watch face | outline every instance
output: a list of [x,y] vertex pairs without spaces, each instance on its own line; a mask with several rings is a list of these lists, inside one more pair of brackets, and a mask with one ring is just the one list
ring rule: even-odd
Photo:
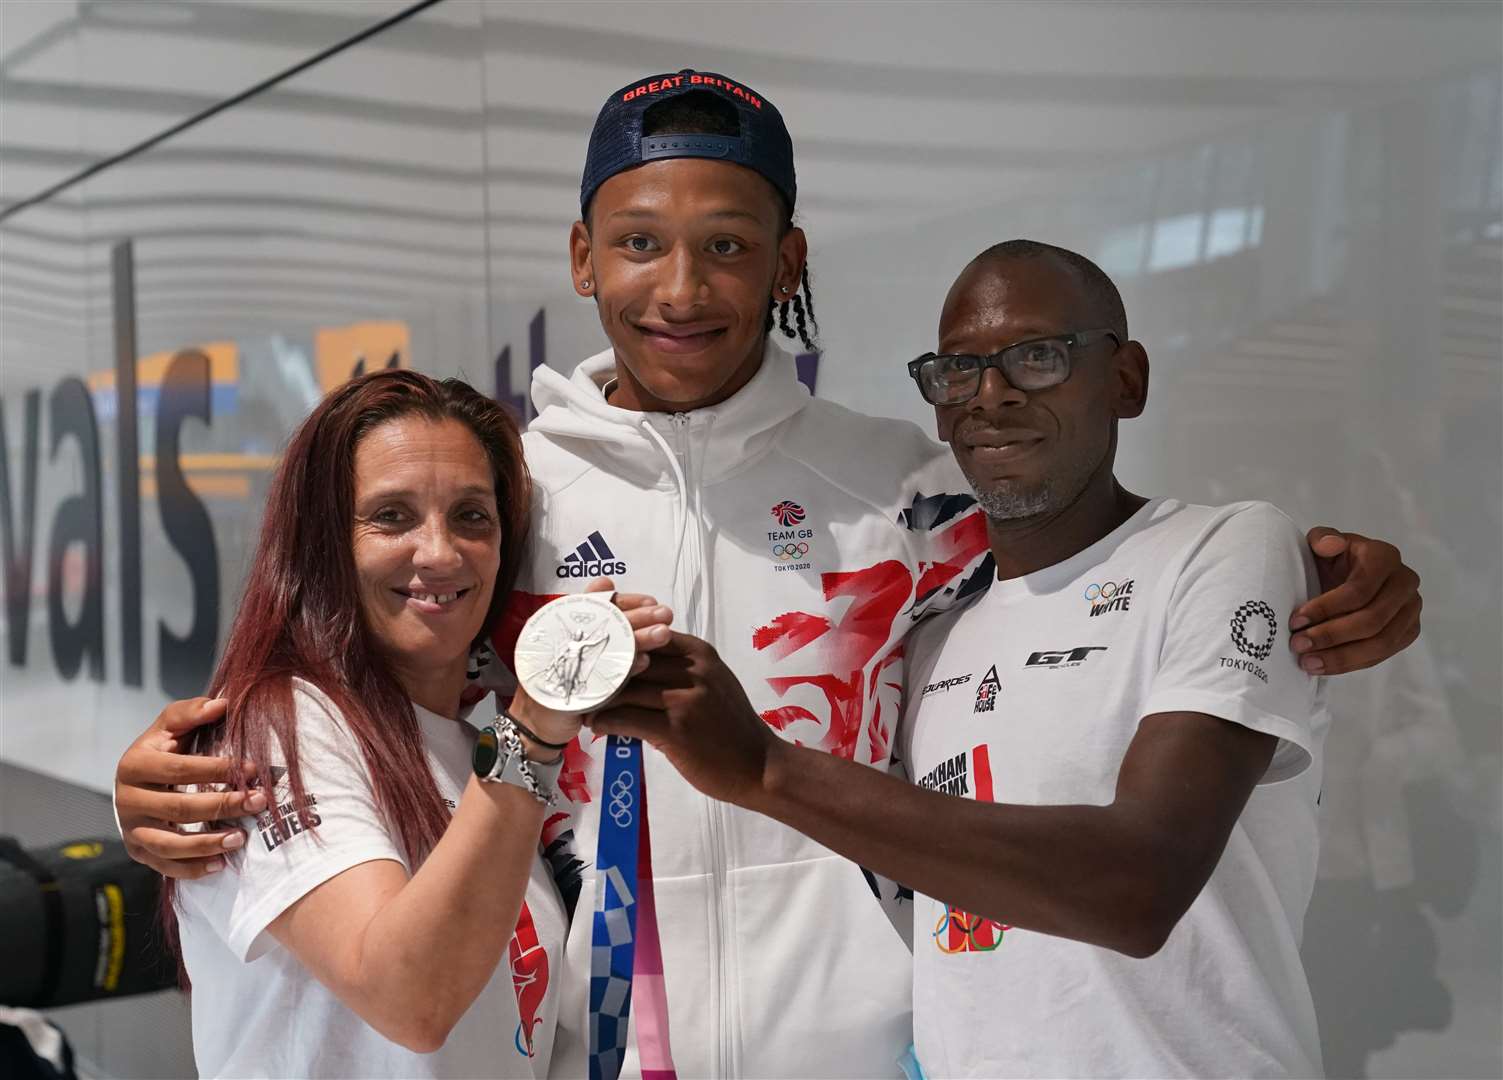
[[500,742],[496,729],[489,726],[481,730],[476,742],[473,753],[473,768],[478,777],[487,778],[491,775],[496,765],[500,751]]

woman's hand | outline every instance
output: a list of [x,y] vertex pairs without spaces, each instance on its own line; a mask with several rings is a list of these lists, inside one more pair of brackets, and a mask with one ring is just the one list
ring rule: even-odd
[[[630,673],[635,677],[647,668],[649,653],[668,643],[672,636],[669,626],[672,619],[672,611],[646,594],[617,593],[612,600],[624,614],[634,630],[636,654]],[[509,713],[543,741],[555,744],[569,743],[577,734],[587,714],[559,712],[539,705],[519,686],[509,708]],[[556,760],[562,751],[538,745],[524,734],[519,733],[529,760],[544,764]],[[608,577],[590,583],[585,592],[613,591],[614,583]]]

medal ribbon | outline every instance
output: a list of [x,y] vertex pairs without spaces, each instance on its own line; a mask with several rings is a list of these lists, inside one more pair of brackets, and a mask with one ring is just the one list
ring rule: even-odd
[[638,1049],[644,1080],[675,1080],[671,1055],[660,943],[656,922],[641,744],[635,739],[609,735],[601,791],[601,813],[596,863],[596,897],[592,923],[589,1080],[618,1080],[626,1052],[634,977],[641,992],[638,1019]]

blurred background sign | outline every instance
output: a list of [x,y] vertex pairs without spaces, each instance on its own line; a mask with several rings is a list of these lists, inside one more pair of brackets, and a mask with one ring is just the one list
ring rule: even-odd
[[342,327],[316,329],[314,336],[314,358],[320,389],[326,392],[355,376],[382,369],[406,368],[410,366],[410,332],[406,324],[398,321],[369,321]]

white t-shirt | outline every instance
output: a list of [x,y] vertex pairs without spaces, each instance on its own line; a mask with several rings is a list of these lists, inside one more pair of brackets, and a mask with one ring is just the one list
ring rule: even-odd
[[[552,1047],[558,994],[549,992],[549,971],[558,972],[565,927],[563,908],[542,859],[535,859],[524,910],[507,957],[438,1052],[421,1055],[385,1038],[341,1002],[266,930],[268,925],[300,898],[341,872],[372,860],[392,860],[411,872],[399,840],[382,818],[359,747],[333,703],[311,683],[293,680],[300,760],[307,800],[318,821],[315,833],[300,832],[285,779],[276,772],[278,801],[286,807],[280,827],[269,812],[243,821],[248,842],[221,873],[181,885],[180,931],[184,961],[193,986],[192,1015],[196,1064],[203,1077],[467,1077],[528,1078],[545,1075]],[[474,728],[414,706],[437,787],[451,809],[456,806],[470,775]],[[523,1011],[532,1044],[524,1035]]]
[[961,797],[1028,805],[1110,804],[1122,760],[1143,716],[1185,710],[1216,716],[1279,738],[1272,762],[1235,826],[1212,877],[1156,955],[1146,959],[977,918],[930,897],[915,898],[914,1025],[918,1061],[929,1077],[1240,1077],[1320,1075],[1321,1063],[1314,1012],[1299,953],[1303,919],[1315,880],[1321,747],[1328,724],[1321,681],[1301,673],[1288,646],[1287,614],[1315,588],[1313,564],[1300,531],[1278,510],[1262,502],[1210,508],[1154,499],[1114,532],[1067,561],[1019,579],[997,582],[967,608],[935,619],[911,638],[909,687],[900,751],[914,781]]

